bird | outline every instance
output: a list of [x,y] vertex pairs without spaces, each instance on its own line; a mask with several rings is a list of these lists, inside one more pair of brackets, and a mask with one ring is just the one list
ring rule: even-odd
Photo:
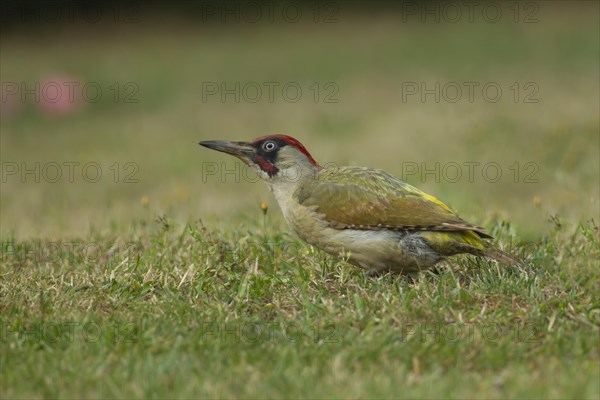
[[259,137],[250,142],[217,140],[200,141],[201,146],[235,156],[247,165],[255,169],[261,180],[265,182],[274,196],[289,227],[305,242],[335,256],[344,256],[349,263],[362,269],[370,276],[388,273],[410,274],[431,269],[446,257],[464,253],[490,258],[502,264],[518,266],[522,265],[520,260],[494,246],[491,242],[492,237],[481,227],[468,223],[443,202],[394,176],[380,169],[350,166],[319,165],[305,147],[295,138],[281,133]]

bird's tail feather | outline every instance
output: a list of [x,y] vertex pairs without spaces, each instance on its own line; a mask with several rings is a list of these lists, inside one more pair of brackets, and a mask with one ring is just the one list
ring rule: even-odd
[[524,264],[521,260],[514,256],[498,249],[490,244],[482,243],[478,246],[470,244],[462,243],[458,247],[459,252],[469,253],[474,255],[486,257],[493,259],[502,264],[515,266],[523,268]]
[[523,262],[514,256],[491,246],[490,246],[481,250],[482,255],[493,259],[503,264],[516,266],[523,267]]

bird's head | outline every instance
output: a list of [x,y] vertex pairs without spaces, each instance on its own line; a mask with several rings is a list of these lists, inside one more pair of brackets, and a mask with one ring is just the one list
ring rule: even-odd
[[233,155],[248,165],[255,168],[260,177],[265,180],[275,181],[287,178],[296,179],[303,175],[311,174],[321,168],[302,144],[294,138],[286,135],[270,135],[260,137],[251,142],[223,141],[219,140],[211,141],[202,141],[198,143],[205,147]]

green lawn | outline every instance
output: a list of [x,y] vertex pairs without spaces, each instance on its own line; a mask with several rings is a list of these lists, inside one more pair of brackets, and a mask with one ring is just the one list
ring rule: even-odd
[[[600,246],[599,242],[600,176],[600,36],[597,3],[541,2],[536,24],[514,24],[509,18],[498,23],[406,24],[396,11],[360,14],[341,7],[338,23],[204,24],[149,15],[136,24],[48,27],[1,34],[1,79],[6,97],[6,83],[34,83],[63,76],[102,87],[102,98],[65,115],[45,115],[29,96],[8,115],[9,102],[3,100],[0,133],[2,172],[0,191],[0,398],[182,397],[523,398],[600,398]],[[299,138],[321,164],[362,165],[385,169],[447,202],[469,221],[486,227],[496,238],[498,245],[528,261],[522,270],[470,257],[449,258],[436,272],[410,277],[389,276],[369,279],[352,266],[300,242],[290,233],[265,185],[254,181],[236,160],[197,146],[198,140],[221,139],[248,140],[267,133],[286,133]],[[218,95],[203,100],[203,89],[210,83],[298,83],[304,92],[299,102],[286,101],[279,93],[273,102],[221,101]],[[486,101],[479,89],[473,102],[403,96],[403,89],[414,84],[464,86],[465,81],[498,85],[504,92],[498,102]],[[91,165],[102,173],[94,183],[82,168]],[[59,164],[63,176],[53,183],[51,167]],[[497,166],[503,174],[494,180],[488,165]],[[333,86],[337,102],[323,101]],[[462,174],[457,180],[449,169],[458,165]],[[265,216],[259,207],[262,201],[269,205]],[[123,102],[130,92],[138,102]],[[70,181],[67,165],[75,165]],[[23,169],[41,171],[22,176]]]
[[[196,223],[183,226],[165,222],[132,227],[127,236],[91,236],[70,242],[74,251],[58,250],[49,242],[28,242],[15,247],[5,244],[2,274],[2,397],[26,397],[317,397],[596,398],[600,389],[598,331],[600,320],[598,293],[600,279],[598,231],[597,225],[556,226],[550,236],[530,246],[513,249],[530,260],[530,267],[520,270],[472,259],[455,259],[436,274],[423,274],[409,279],[390,275],[374,279],[289,237],[268,221],[263,226],[258,209],[255,224],[249,221],[236,230],[217,232]],[[505,225],[495,230],[504,244],[515,241]]]

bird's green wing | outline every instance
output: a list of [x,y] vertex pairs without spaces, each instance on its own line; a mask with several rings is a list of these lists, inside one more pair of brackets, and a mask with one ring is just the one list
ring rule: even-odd
[[324,216],[332,228],[341,229],[361,229],[376,230],[381,229],[404,230],[457,231],[473,231],[481,237],[489,237],[481,228],[466,222],[441,201],[381,170],[353,167],[323,169],[299,189],[294,195],[302,205],[313,208]]

